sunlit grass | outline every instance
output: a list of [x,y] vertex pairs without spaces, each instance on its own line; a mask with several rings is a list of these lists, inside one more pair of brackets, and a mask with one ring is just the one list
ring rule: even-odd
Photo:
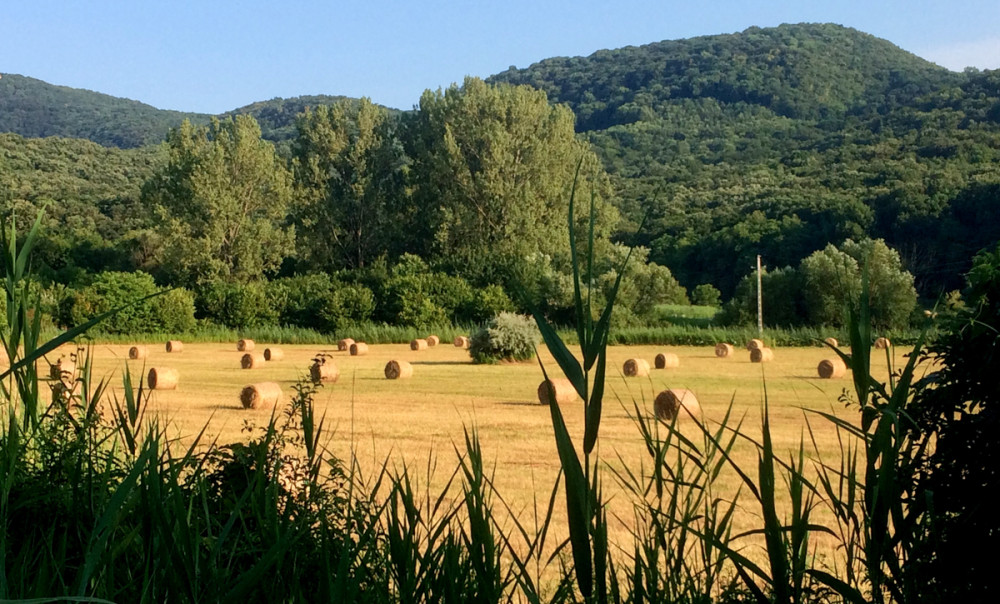
[[[127,344],[101,344],[92,346],[95,376],[118,374],[127,366],[136,375],[154,366],[174,367],[181,373],[178,390],[153,392],[149,409],[170,422],[170,433],[185,443],[207,426],[206,440],[218,439],[220,443],[243,441],[247,422],[262,426],[269,420],[270,410],[242,410],[238,396],[243,385],[274,380],[289,397],[317,352],[330,351],[342,374],[337,384],[322,387],[315,398],[317,414],[326,416],[329,450],[340,459],[357,458],[364,473],[375,473],[387,459],[391,468],[409,467],[431,489],[442,488],[456,463],[454,444],[463,450],[464,429],[476,426],[487,466],[495,466],[494,486],[512,508],[526,514],[536,501],[545,501],[560,470],[548,410],[537,403],[536,390],[542,376],[536,362],[474,366],[466,351],[445,344],[415,353],[406,345],[374,345],[367,356],[353,357],[330,346],[284,345],[285,359],[260,369],[242,370],[234,341],[223,343],[187,343],[182,353],[166,353],[162,347],[150,347],[150,356],[142,361],[127,361]],[[748,353],[738,348],[732,358],[718,359],[710,347],[615,346],[609,348],[609,374],[599,446],[601,459],[612,467],[627,465],[634,471],[651,467],[643,441],[631,416],[633,401],[651,415],[654,395],[664,388],[686,388],[696,392],[708,423],[721,420],[731,402],[747,434],[759,433],[761,407],[766,379],[775,452],[785,457],[797,449],[801,438],[808,440],[805,409],[831,411],[845,418],[856,417],[856,409],[845,409],[839,399],[850,380],[819,380],[815,366],[832,352],[819,348],[778,348],[773,363],[750,364]],[[612,543],[627,546],[632,501],[609,479],[605,480]],[[620,366],[630,357],[649,359],[666,350],[679,354],[680,368],[652,371],[649,377],[623,379]],[[834,427],[813,416],[812,421],[821,455],[832,460],[840,456]],[[390,359],[409,360],[415,369],[412,379],[385,380],[383,369]],[[562,409],[571,435],[583,434],[582,409],[570,404]],[[735,448],[735,461],[745,468],[756,467],[756,449],[742,441]],[[737,532],[757,527],[760,521],[752,509],[738,513],[734,527]],[[727,472],[717,485],[721,493],[736,492],[738,477]],[[556,506],[552,544],[564,535],[563,507]],[[559,371],[546,350],[541,350],[543,364],[551,371]],[[692,437],[697,436],[697,428],[682,420],[682,431]],[[434,459],[440,470],[427,478],[428,459]],[[885,368],[876,367],[876,377],[887,378]],[[258,351],[269,343],[257,341]]]

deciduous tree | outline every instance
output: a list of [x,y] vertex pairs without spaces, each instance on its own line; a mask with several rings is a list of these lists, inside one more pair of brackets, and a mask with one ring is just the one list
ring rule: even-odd
[[258,279],[265,273],[276,271],[285,257],[294,250],[294,229],[285,223],[292,191],[290,174],[276,155],[272,144],[261,139],[260,128],[252,117],[242,115],[225,121],[214,120],[208,128],[196,127],[187,122],[169,134],[168,141],[170,157],[167,166],[145,184],[142,199],[153,208],[157,223],[154,228],[162,236],[158,257],[162,267],[175,283],[195,284],[218,280],[243,282]]

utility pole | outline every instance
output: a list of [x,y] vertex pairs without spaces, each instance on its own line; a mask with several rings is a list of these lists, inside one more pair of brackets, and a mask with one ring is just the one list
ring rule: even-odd
[[762,279],[761,274],[762,270],[761,263],[761,257],[758,253],[757,258],[757,298],[758,320],[758,332],[761,339],[763,335],[762,304],[762,294],[761,287]]

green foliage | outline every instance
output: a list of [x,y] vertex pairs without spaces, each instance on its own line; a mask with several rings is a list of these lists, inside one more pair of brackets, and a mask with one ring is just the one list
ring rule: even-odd
[[475,363],[494,363],[502,361],[525,361],[534,358],[536,346],[539,340],[538,329],[530,318],[513,313],[504,312],[493,318],[487,325],[471,334],[469,353]]
[[208,115],[156,109],[144,103],[85,90],[53,85],[36,79],[15,74],[4,73],[0,83],[0,132],[14,132],[25,137],[58,137],[89,139],[101,145],[131,148],[161,142],[169,128],[176,127],[185,119],[198,123],[207,123]]
[[871,282],[868,304],[871,308],[871,318],[875,326],[881,329],[902,327],[907,324],[916,305],[916,292],[914,288],[912,275],[902,269],[899,255],[880,240],[866,240],[858,243],[848,240],[842,246],[842,251],[830,245],[803,260],[800,269],[804,283],[803,294],[807,311],[812,322],[836,325],[843,325],[846,318],[843,312],[849,301],[857,298],[861,290],[861,267],[867,265]]
[[[504,282],[516,275],[527,255],[565,250],[566,194],[582,157],[585,177],[601,200],[611,198],[610,186],[593,153],[574,137],[572,113],[564,107],[550,105],[544,93],[525,86],[488,85],[476,78],[467,78],[461,87],[454,85],[443,91],[425,91],[418,109],[407,118],[404,142],[412,162],[410,170],[414,187],[413,207],[418,208],[407,248],[431,257],[454,272],[475,282]],[[604,236],[616,218],[614,209],[603,204],[597,231]]]
[[501,286],[493,284],[473,290],[472,297],[458,307],[457,314],[460,323],[483,324],[493,317],[505,312],[514,312],[516,308],[513,302]]
[[386,110],[363,98],[359,102],[343,101],[332,106],[321,106],[306,110],[297,120],[298,135],[293,144],[293,166],[300,205],[295,212],[299,229],[302,254],[312,266],[321,270],[335,270],[343,268],[362,268],[381,254],[400,251],[397,243],[404,228],[400,204],[405,200],[403,173],[404,160],[403,152],[395,131],[395,121]]
[[[631,323],[649,323],[654,316],[656,306],[664,304],[689,304],[687,292],[675,279],[668,268],[647,262],[648,251],[643,248],[634,248],[629,250],[623,246],[615,245],[612,252],[596,264],[604,271],[596,280],[600,287],[601,299],[608,300],[617,287],[617,296],[618,306],[614,318],[616,326]],[[624,273],[619,277],[616,267],[624,266]],[[596,300],[595,304],[600,304],[600,300]]]
[[281,324],[316,329],[320,328],[322,322],[319,315],[334,288],[335,281],[326,273],[309,273],[292,277],[286,277],[270,281],[267,285],[267,296],[271,304],[280,309],[280,316],[279,320]]
[[[319,316],[322,320],[323,330],[338,334],[348,327],[369,321],[375,309],[375,302],[374,295],[370,289],[358,284],[348,285],[337,284],[323,299],[323,304],[319,311]],[[414,326],[420,325],[414,322]]]
[[984,502],[997,500],[1000,495],[998,476],[1000,452],[996,436],[1000,428],[1000,392],[995,379],[982,379],[996,371],[996,361],[1000,353],[1000,245],[978,253],[969,274],[964,306],[943,314],[940,319],[943,329],[927,348],[935,368],[915,395],[910,412],[914,419],[914,431],[923,438],[935,442],[921,461],[921,475],[914,498],[915,504],[925,504],[926,520],[920,524],[918,546],[906,570],[913,584],[921,586],[917,601],[989,601],[997,595],[990,581],[980,579],[995,566],[1000,545],[1000,520]]
[[[762,271],[761,280],[763,319],[765,325],[769,327],[790,327],[801,326],[807,322],[807,312],[815,312],[813,324],[839,325],[843,322],[835,322],[807,304],[803,298],[803,288],[805,284],[801,271],[787,266],[773,271],[766,269]],[[732,298],[724,307],[720,321],[732,325],[755,325],[757,321],[757,280],[756,273],[746,275],[738,286]],[[830,313],[839,315],[839,311],[831,300]],[[825,294],[826,290],[821,288],[820,292]],[[843,301],[842,297],[836,301]]]
[[235,120],[213,121],[209,129],[197,128],[187,122],[169,135],[170,159],[168,165],[143,186],[143,202],[154,208],[158,219],[155,229],[160,238],[158,255],[164,271],[177,283],[198,284],[216,280],[251,281],[276,270],[294,248],[294,230],[284,225],[292,191],[290,174],[278,159],[271,144],[260,139],[260,128],[251,117],[239,116]]
[[711,284],[703,283],[696,286],[691,293],[691,304],[698,306],[719,307],[721,304],[721,292]]
[[237,283],[215,282],[197,289],[197,307],[199,316],[224,326],[240,329],[277,324],[282,308],[270,298],[267,285],[262,282]]
[[180,287],[137,304],[132,304],[138,300],[163,291],[148,274],[138,271],[133,273],[107,272],[98,274],[90,285],[64,295],[59,308],[59,322],[69,326],[79,325],[111,310],[124,307],[116,316],[115,321],[103,325],[102,329],[110,333],[173,333],[184,332],[194,327],[194,294]]

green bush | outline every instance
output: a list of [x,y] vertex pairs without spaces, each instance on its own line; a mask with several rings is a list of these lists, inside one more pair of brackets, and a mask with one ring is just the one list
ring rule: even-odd
[[185,331],[194,327],[194,300],[190,291],[179,288],[137,304],[138,300],[163,291],[147,273],[137,272],[107,272],[98,274],[91,285],[63,296],[59,311],[59,321],[66,325],[77,325],[112,309],[121,308],[114,320],[102,324],[101,329],[109,333],[173,333]]
[[236,283],[215,282],[203,288],[198,295],[198,309],[201,316],[221,325],[238,329],[277,324],[282,308],[282,301],[273,301],[268,295],[266,283],[262,282]]
[[328,304],[328,299],[335,286],[334,280],[326,273],[312,273],[304,275],[283,278],[272,281],[267,285],[267,292],[271,303],[280,309],[280,324],[315,329],[323,329],[326,321],[320,316]]
[[712,306],[716,307],[720,306],[721,300],[721,292],[711,284],[704,283],[696,286],[691,293],[691,300],[692,304],[702,306]]
[[918,389],[910,411],[919,432],[936,445],[921,460],[921,475],[915,499],[927,506],[915,552],[906,571],[928,602],[983,602],[995,600],[996,592],[982,578],[995,570],[1000,544],[1000,520],[993,505],[986,503],[1000,499],[1000,442],[996,437],[1000,430],[1000,386],[995,378],[1000,347],[1000,250],[1000,245],[977,254],[969,274],[964,306],[952,304],[953,310],[943,312],[940,322],[945,329],[930,344],[928,352],[934,361],[933,371],[926,380],[926,387]]
[[[806,324],[807,313],[802,293],[804,285],[801,271],[791,267],[785,267],[775,270],[763,270],[761,277],[763,320],[766,327],[794,327]],[[751,273],[743,278],[737,287],[732,299],[724,305],[721,322],[728,325],[751,325],[757,322],[757,282],[756,273]]]
[[501,286],[492,284],[475,290],[471,298],[458,309],[457,316],[459,322],[466,323],[481,324],[503,312],[513,312],[516,306]]
[[177,333],[190,331],[196,326],[195,313],[195,302],[193,293],[183,288],[175,288],[151,300],[154,311],[154,316],[159,319],[160,323],[152,326],[151,331],[171,333]]
[[422,268],[426,270],[426,265],[411,258],[402,265],[393,268],[393,274],[384,285],[384,302],[376,317],[400,325],[429,326],[457,321],[461,312],[473,299],[473,291],[468,282],[461,278],[437,272],[419,272]]
[[321,306],[319,310],[319,318],[321,322],[321,329],[331,332],[338,332],[347,326],[369,321],[375,308],[375,298],[373,292],[364,285],[337,285],[321,299]]
[[501,361],[524,361],[532,359],[535,353],[535,347],[541,338],[534,320],[524,316],[506,312],[498,315],[486,326],[473,333],[470,339],[470,354],[475,363],[495,363]]

